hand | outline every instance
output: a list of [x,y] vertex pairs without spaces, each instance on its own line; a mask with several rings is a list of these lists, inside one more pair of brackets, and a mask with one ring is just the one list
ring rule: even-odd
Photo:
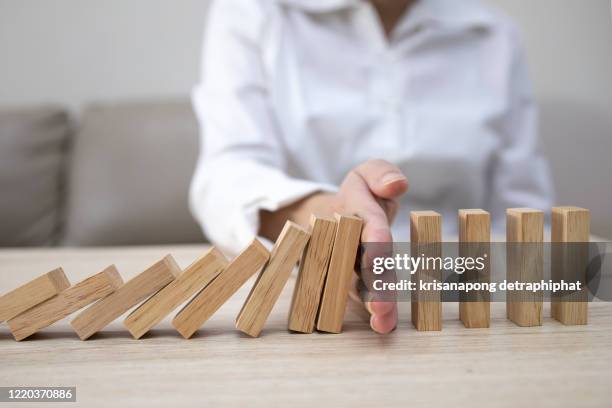
[[[351,171],[344,180],[336,197],[336,212],[354,214],[360,216],[364,221],[364,225],[361,238],[362,242],[393,242],[390,226],[391,225],[399,207],[398,199],[408,190],[408,180],[397,167],[383,160],[372,160],[362,164]],[[380,302],[375,301],[364,303],[370,314],[370,325],[374,331],[385,334],[391,332],[397,325],[398,315],[396,302]]]
[[[291,220],[304,226],[308,226],[310,214],[331,215],[335,212],[357,215],[364,220],[364,224],[361,238],[361,242],[393,242],[390,226],[399,207],[398,199],[408,190],[408,180],[396,166],[382,160],[370,160],[358,166],[348,173],[336,194],[326,193],[316,193],[292,205],[274,212],[261,211],[260,235],[274,241],[278,236],[286,220]],[[393,302],[366,302],[365,306],[370,314],[370,324],[373,330],[379,333],[389,333],[397,326],[397,304]]]

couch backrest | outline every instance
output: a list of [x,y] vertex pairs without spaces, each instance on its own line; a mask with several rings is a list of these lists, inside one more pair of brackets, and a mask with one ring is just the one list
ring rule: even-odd
[[65,243],[69,245],[113,245],[187,243],[202,242],[204,238],[188,209],[188,189],[198,152],[198,127],[189,102],[185,101],[110,104],[92,106],[86,109],[82,116],[79,129],[74,140],[69,168]]
[[63,194],[63,174],[69,137],[69,117],[63,110],[52,107],[0,110],[0,246],[26,246],[49,245],[57,243],[60,237],[61,213]]

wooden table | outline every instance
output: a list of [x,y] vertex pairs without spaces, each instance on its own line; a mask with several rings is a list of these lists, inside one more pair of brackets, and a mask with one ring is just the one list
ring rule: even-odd
[[[565,327],[549,318],[549,307],[545,308],[545,318],[543,327],[520,328],[505,319],[505,304],[493,304],[491,329],[465,330],[458,320],[457,304],[444,304],[444,328],[442,332],[418,333],[411,327],[408,304],[400,305],[400,324],[396,331],[386,336],[377,335],[353,312],[348,313],[344,333],[340,335],[318,334],[309,335],[291,334],[286,331],[287,312],[294,280],[288,284],[261,337],[256,339],[248,338],[234,330],[234,319],[251,285],[247,285],[191,340],[183,340],[166,321],[142,340],[133,340],[124,328],[120,319],[89,341],[79,341],[66,320],[21,343],[14,342],[6,326],[0,326],[0,386],[77,386],[77,402],[65,406],[107,406],[117,401],[117,406],[144,407],[196,406],[201,407],[233,406],[264,407],[284,406],[449,407],[562,407],[612,407],[612,304],[591,304],[589,326]],[[0,294],[54,267],[63,266],[73,284],[114,262],[126,280],[166,254],[171,252],[182,266],[189,264],[205,247],[187,247],[0,250]]]

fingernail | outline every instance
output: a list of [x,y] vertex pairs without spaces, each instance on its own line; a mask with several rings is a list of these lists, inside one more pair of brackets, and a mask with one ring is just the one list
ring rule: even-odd
[[381,180],[382,180],[383,185],[387,185],[396,182],[401,181],[405,181],[406,179],[407,178],[403,175],[399,173],[395,172],[391,172],[384,175]]
[[393,322],[388,320],[385,324],[384,320],[378,315],[373,315],[370,320],[370,325],[373,331],[379,334],[387,334],[391,332],[396,329],[397,323],[397,319]]
[[379,330],[378,329],[378,319],[376,315],[372,315],[370,319],[370,326],[374,332],[381,334]]

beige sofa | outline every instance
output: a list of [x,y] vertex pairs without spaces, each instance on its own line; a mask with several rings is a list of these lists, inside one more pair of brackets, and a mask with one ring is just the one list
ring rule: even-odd
[[88,106],[76,120],[60,107],[50,107],[3,110],[0,114],[0,246],[76,245],[80,246],[129,245],[203,242],[204,238],[188,209],[188,186],[198,153],[197,124],[188,100],[164,102],[129,103]]
[[[74,245],[83,246],[163,244],[203,242],[204,238],[188,209],[188,187],[198,152],[198,126],[189,101],[185,99],[173,101],[104,104],[88,105],[78,117],[59,107],[0,109],[0,246]],[[612,190],[608,174],[611,139],[603,137],[612,129],[609,118],[573,104],[548,102],[541,105],[541,132],[545,152],[550,160],[555,180],[558,205],[577,205],[592,209],[592,233],[612,239],[612,213],[609,206]]]

